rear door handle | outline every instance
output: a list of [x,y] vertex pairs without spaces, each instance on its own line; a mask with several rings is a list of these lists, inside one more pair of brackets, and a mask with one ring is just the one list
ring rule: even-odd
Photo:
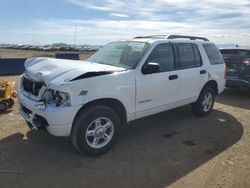
[[178,79],[178,75],[170,75],[169,77],[169,81],[170,80]]
[[202,70],[201,69],[200,74],[206,74],[206,70]]

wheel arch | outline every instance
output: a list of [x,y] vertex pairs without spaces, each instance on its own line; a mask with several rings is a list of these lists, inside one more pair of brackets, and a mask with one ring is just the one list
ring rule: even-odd
[[90,101],[82,106],[78,111],[74,119],[74,121],[79,114],[93,106],[98,105],[103,105],[108,107],[112,109],[116,112],[120,119],[122,123],[123,124],[127,122],[127,112],[125,107],[123,103],[120,101],[116,99],[112,98],[102,98],[100,99],[96,99],[92,101]]
[[209,80],[203,87],[201,91],[205,88],[207,87],[211,87],[214,91],[216,96],[217,94],[218,96],[219,91],[218,90],[218,83],[214,80]]

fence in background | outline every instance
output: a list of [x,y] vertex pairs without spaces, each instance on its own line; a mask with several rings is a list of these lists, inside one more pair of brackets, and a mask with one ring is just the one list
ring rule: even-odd
[[[24,61],[25,63],[26,58],[0,58],[0,76],[7,75],[17,75],[22,74],[25,70],[24,65]],[[55,57],[60,59],[64,59],[79,60],[79,54],[77,53],[70,53],[66,52],[68,53],[59,53],[55,54]]]
[[67,52],[69,53],[57,53],[55,54],[55,58],[62,59],[78,60],[80,59],[79,53],[73,53]]
[[23,73],[25,69],[24,67],[24,63],[26,59],[27,58],[0,58],[0,76],[7,75],[18,75]]

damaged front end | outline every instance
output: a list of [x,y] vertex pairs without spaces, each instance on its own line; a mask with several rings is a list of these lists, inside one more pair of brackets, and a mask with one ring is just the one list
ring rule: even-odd
[[[63,107],[71,107],[71,101],[70,94],[66,92],[60,91],[56,89],[49,88],[48,84],[41,80],[40,79],[36,80],[32,79],[25,73],[22,77],[18,94],[19,98],[20,106],[20,113],[25,119],[31,129],[48,130],[52,126],[60,122],[63,124],[68,121],[58,121],[55,119],[61,118],[59,113],[62,109],[67,112],[67,108]],[[61,87],[56,87],[59,88]]]
[[35,101],[37,101],[37,104],[38,110],[45,110],[42,108],[41,107],[44,102],[44,105],[47,104],[58,106],[65,106],[70,105],[70,96],[68,93],[55,90],[50,88],[42,81],[35,81],[28,77],[28,75],[24,74],[21,80],[20,92],[24,93],[27,97]]
[[69,136],[71,131],[72,124],[77,113],[82,106],[86,103],[90,90],[90,87],[94,93],[95,88],[89,86],[88,78],[102,76],[116,72],[124,71],[126,69],[103,65],[89,62],[77,61],[62,60],[46,58],[34,58],[26,61],[25,66],[26,70],[21,79],[21,83],[19,89],[18,94],[20,105],[20,112],[32,129],[44,129],[56,136]]

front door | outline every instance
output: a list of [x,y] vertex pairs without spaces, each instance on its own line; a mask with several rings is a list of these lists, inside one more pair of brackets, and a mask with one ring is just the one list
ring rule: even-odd
[[148,74],[143,74],[141,70],[138,70],[136,77],[136,118],[144,117],[145,116],[163,111],[171,108],[175,106],[179,96],[180,85],[180,81],[178,72],[176,69],[174,51],[172,43],[163,43],[156,46],[152,51],[148,57],[144,65],[145,67],[149,63],[155,63],[159,64],[160,70],[158,73]]

